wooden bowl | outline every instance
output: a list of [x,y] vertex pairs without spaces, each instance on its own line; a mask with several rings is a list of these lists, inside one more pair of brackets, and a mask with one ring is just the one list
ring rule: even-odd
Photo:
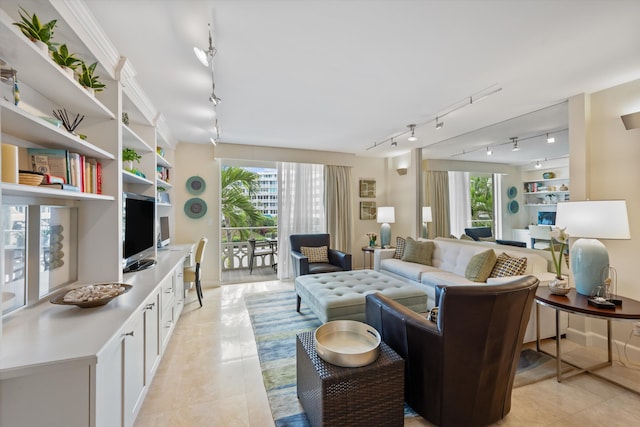
[[41,184],[44,178],[44,175],[38,172],[24,171],[20,170],[19,173],[19,184],[26,185],[37,186]]

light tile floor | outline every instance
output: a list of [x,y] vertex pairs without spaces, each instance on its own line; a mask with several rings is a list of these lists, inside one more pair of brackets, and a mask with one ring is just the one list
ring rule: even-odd
[[[136,427],[191,426],[238,426],[269,427],[274,425],[263,384],[251,325],[242,297],[247,292],[275,291],[293,288],[292,282],[269,281],[236,285],[230,285],[204,290],[204,307],[200,309],[193,291],[189,294],[183,311],[136,421]],[[640,426],[640,396],[591,375],[581,374],[559,383],[553,378],[512,390],[512,410],[506,418],[496,424],[502,426]],[[630,379],[640,390],[640,369],[614,367],[612,375]],[[587,357],[587,352],[562,341],[569,353],[579,358]],[[431,426],[425,420],[419,418],[406,421],[405,426]]]

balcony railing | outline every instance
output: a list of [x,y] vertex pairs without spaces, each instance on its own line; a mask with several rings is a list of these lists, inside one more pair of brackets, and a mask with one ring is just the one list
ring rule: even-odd
[[[222,271],[248,269],[249,265],[249,257],[251,249],[248,238],[256,238],[256,246],[267,246],[271,243],[266,239],[277,237],[277,227],[221,227],[222,243]],[[258,268],[272,265],[273,259],[268,255],[257,256],[254,260],[254,268]],[[228,240],[230,236],[231,241]]]

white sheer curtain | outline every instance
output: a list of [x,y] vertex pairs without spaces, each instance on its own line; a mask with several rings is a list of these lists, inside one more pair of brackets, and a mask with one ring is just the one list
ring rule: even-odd
[[324,233],[326,229],[324,199],[324,166],[313,164],[287,163],[278,163],[278,279],[286,279],[291,277],[291,268],[289,236],[293,234],[316,233]]
[[448,172],[449,178],[450,228],[450,233],[458,237],[465,233],[464,228],[470,227],[471,223],[470,181],[469,172],[453,172]]

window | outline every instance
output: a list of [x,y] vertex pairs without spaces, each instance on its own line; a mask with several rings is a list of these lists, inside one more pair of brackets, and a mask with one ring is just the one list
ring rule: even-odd
[[494,223],[494,209],[493,196],[494,192],[493,185],[493,176],[490,174],[475,174],[471,173],[469,178],[470,189],[471,227],[493,227]]

